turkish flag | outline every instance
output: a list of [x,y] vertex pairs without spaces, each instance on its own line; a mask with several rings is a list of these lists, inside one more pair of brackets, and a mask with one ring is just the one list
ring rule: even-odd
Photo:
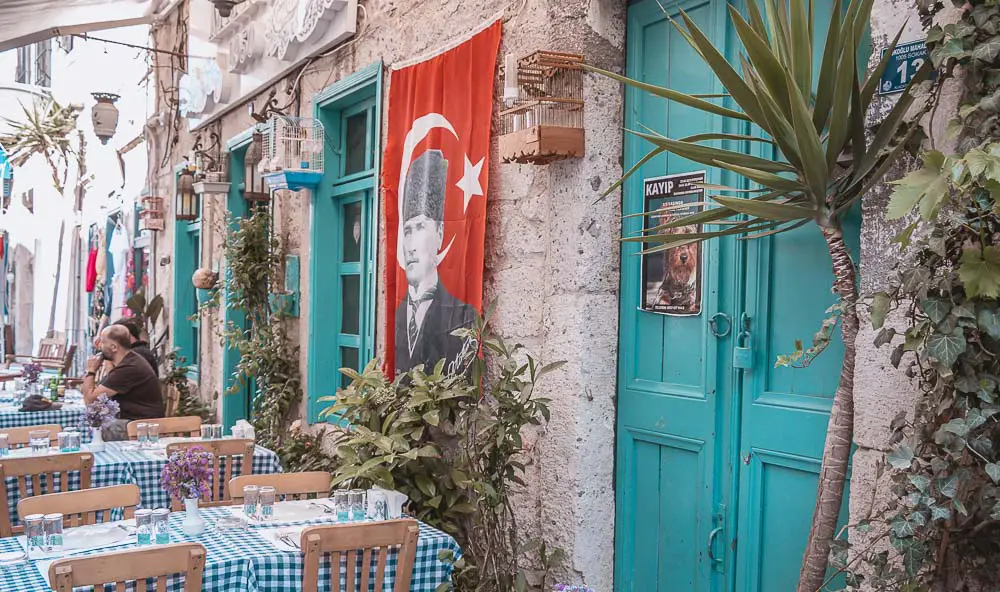
[[461,44],[427,60],[392,72],[388,108],[388,135],[383,157],[382,190],[384,197],[386,272],[386,356],[383,370],[389,378],[422,363],[428,373],[441,358],[447,359],[451,370],[458,370],[455,360],[464,356],[462,340],[449,334],[457,328],[470,326],[482,308],[485,223],[491,125],[496,67],[502,25],[499,20]]

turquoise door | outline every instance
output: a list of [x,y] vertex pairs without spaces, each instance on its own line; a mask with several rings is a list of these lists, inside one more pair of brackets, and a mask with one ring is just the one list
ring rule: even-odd
[[[807,368],[774,368],[776,356],[792,351],[796,338],[809,343],[834,301],[829,258],[819,232],[807,226],[789,234],[748,242],[726,238],[701,245],[701,311],[697,316],[668,316],[641,310],[642,268],[638,244],[624,244],[622,251],[616,505],[616,590],[634,592],[736,591],[781,592],[794,589],[814,505],[816,483],[831,400],[836,387],[843,348],[838,340]],[[722,89],[708,68],[670,24],[657,0],[641,0],[628,5],[627,75],[688,93],[719,93]],[[627,88],[625,120],[627,129],[647,127],[675,138],[711,131],[750,132],[733,123]],[[669,4],[674,19],[682,9],[732,58],[739,49],[722,0],[688,0]],[[624,214],[643,211],[643,178],[705,170],[702,166],[669,154],[651,159],[624,187]],[[625,139],[626,169],[645,155],[650,145],[627,135]],[[750,349],[748,369],[736,369],[732,361],[737,338]],[[742,180],[710,168],[707,182],[738,186]],[[639,234],[641,219],[624,217],[623,234]],[[858,226],[856,218],[846,232],[857,249]]]

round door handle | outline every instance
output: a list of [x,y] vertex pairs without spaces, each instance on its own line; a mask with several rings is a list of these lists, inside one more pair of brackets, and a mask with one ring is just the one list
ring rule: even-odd
[[[732,321],[730,316],[722,312],[718,312],[711,316],[708,322],[711,334],[717,338],[725,337],[732,331]],[[724,324],[724,329],[720,329],[720,324]]]

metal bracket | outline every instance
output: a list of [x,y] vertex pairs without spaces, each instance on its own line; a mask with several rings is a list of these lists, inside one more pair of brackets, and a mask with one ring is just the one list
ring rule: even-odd
[[[722,312],[716,312],[708,321],[710,332],[717,338],[721,338],[726,336],[732,331],[732,321],[730,316]],[[724,321],[725,329],[720,331],[719,324],[720,320]]]

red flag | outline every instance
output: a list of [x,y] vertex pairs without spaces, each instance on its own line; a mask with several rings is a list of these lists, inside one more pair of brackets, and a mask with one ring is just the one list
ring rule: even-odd
[[501,32],[500,20],[460,45],[420,63],[393,72],[390,80],[388,134],[383,160],[382,188],[384,197],[386,272],[386,357],[383,371],[391,377],[422,363],[428,372],[443,357],[453,370],[467,343],[449,334],[457,328],[470,326],[481,307],[486,205],[495,70]]

